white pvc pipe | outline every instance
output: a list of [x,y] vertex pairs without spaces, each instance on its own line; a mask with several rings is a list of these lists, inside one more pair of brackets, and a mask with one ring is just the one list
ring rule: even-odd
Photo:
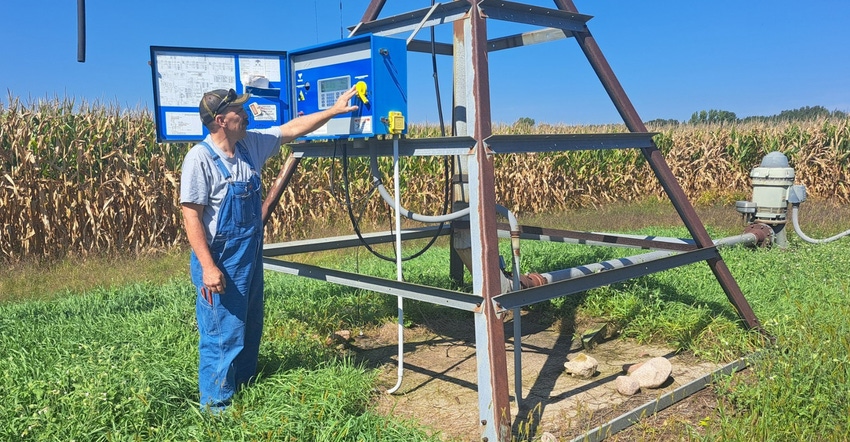
[[850,230],[848,230],[828,238],[822,239],[814,239],[809,237],[803,233],[799,226],[798,215],[798,210],[799,206],[795,203],[792,208],[792,223],[795,231],[798,236],[805,241],[811,243],[815,244],[819,244],[831,242],[841,238],[850,234]]
[[[395,222],[396,237],[395,241],[396,255],[397,281],[403,281],[402,264],[401,212],[400,197],[399,145],[398,136],[393,136],[393,160],[394,190],[395,196],[394,200]],[[398,356],[397,383],[391,389],[387,390],[388,395],[396,392],[401,386],[403,375],[403,351],[404,339],[403,335],[404,327],[403,323],[404,319],[403,298],[398,295],[397,300],[398,324]]]

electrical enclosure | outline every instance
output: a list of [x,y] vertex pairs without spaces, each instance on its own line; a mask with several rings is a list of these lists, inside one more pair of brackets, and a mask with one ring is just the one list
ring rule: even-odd
[[289,80],[287,76],[287,53],[282,51],[269,51],[150,46],[154,99],[154,113],[157,142],[185,142],[202,140],[208,132],[200,120],[198,106],[204,93],[216,89],[233,89],[238,93],[249,93],[251,96],[247,104],[249,128],[266,128],[280,125],[288,121],[291,106],[287,95]]
[[407,57],[406,40],[372,35],[364,35],[289,52],[292,112],[293,118],[332,107],[342,93],[355,86],[358,92],[350,102],[360,107],[357,111],[333,118],[326,124],[300,139],[305,140],[342,138],[362,138],[406,132],[406,127],[399,127],[399,123],[407,114]]

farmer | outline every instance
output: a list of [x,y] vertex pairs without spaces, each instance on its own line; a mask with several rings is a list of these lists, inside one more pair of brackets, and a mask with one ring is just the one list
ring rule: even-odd
[[250,95],[237,95],[234,90],[215,90],[204,94],[199,106],[200,118],[210,134],[190,150],[183,161],[180,194],[184,225],[192,251],[190,262],[191,277],[197,291],[196,314],[200,336],[199,345],[199,386],[201,407],[216,413],[228,406],[235,391],[247,383],[256,373],[264,310],[262,255],[263,231],[260,171],[267,159],[279,152],[281,145],[316,130],[335,116],[353,111],[358,107],[347,104],[356,91],[352,88],[342,95],[331,108],[293,119],[278,127],[247,131],[248,117],[244,106]]

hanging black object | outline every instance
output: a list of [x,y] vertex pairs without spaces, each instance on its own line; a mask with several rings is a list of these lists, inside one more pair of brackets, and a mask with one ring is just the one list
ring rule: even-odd
[[77,0],[77,28],[78,34],[77,57],[77,61],[82,63],[85,62],[86,37],[85,26],[85,0]]

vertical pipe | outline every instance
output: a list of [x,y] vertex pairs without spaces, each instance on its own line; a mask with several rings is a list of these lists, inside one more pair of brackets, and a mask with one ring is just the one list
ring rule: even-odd
[[[394,189],[395,196],[394,201],[395,222],[396,238],[395,238],[397,277],[398,282],[403,280],[402,263],[401,213],[400,196],[399,146],[399,139],[398,135],[393,135],[393,167]],[[404,338],[403,334],[404,326],[404,321],[403,298],[398,295],[397,300],[398,332],[398,351],[397,384],[386,392],[390,394],[395,392],[400,388],[403,377],[403,352]]]
[[[581,32],[572,33],[599,78],[625,123],[631,132],[647,132],[646,128],[616,77],[589,30],[586,28]],[[708,247],[714,244],[659,149],[654,147],[641,149],[643,154],[696,243],[700,247]],[[719,257],[706,261],[730,301],[749,328],[765,333],[737,283],[725,263]],[[554,0],[559,9],[574,13],[578,12],[572,0]]]
[[[517,409],[521,409],[522,393],[522,358],[521,309],[516,307],[513,311],[514,357],[515,359],[514,368],[515,398]],[[513,254],[513,290],[517,291],[521,290],[521,283],[520,278],[521,274],[520,251],[519,247],[520,237],[520,233],[519,228],[512,226],[511,233],[511,239]]]
[[[471,92],[474,105],[474,122],[473,137],[476,143],[474,154],[470,159],[470,223],[472,242],[472,254],[480,253],[480,259],[473,259],[473,290],[483,296],[481,310],[476,315],[476,338],[485,338],[486,348],[481,350],[477,340],[476,350],[479,362],[479,412],[484,429],[482,437],[490,441],[506,442],[510,440],[511,414],[509,399],[504,331],[504,327],[492,299],[501,293],[501,286],[496,219],[494,160],[484,141],[492,132],[490,106],[489,73],[487,54],[487,34],[486,21],[478,7],[478,0],[468,0],[470,7],[468,16],[471,51],[471,72],[466,73],[472,77]],[[482,404],[483,381],[491,390],[490,403]]]
[[[468,110],[472,105],[469,98],[467,82],[468,74],[467,62],[470,57],[468,43],[465,34],[466,21],[454,21],[453,26],[453,94],[452,117],[452,136],[460,136],[469,135],[468,124]],[[462,285],[465,267],[464,262],[465,258],[469,258],[469,228],[456,228],[453,222],[452,227],[449,269],[452,280],[458,285]],[[460,155],[453,158],[455,176],[452,177],[452,212],[469,208],[468,161],[467,155]]]
[[77,31],[78,36],[77,55],[77,61],[82,63],[85,62],[86,54],[86,31],[85,8],[85,0],[77,0]]

